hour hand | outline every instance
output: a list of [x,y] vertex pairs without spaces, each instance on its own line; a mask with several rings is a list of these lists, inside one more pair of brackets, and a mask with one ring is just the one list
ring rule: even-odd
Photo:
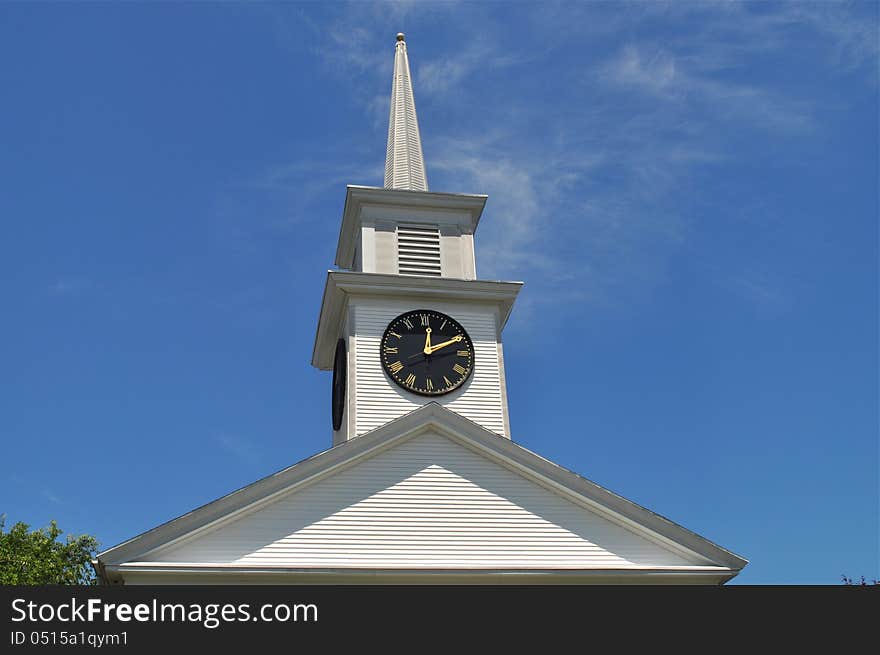
[[432,350],[431,341],[431,334],[432,330],[429,326],[426,329],[426,339],[424,348],[423,353],[427,355],[431,354]]

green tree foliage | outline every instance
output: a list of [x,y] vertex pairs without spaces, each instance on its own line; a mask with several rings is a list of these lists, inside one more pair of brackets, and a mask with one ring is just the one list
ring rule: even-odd
[[69,534],[64,542],[57,539],[63,533],[54,520],[46,527],[31,531],[28,524],[17,522],[6,532],[4,517],[0,516],[0,585],[96,584],[95,576],[90,562],[97,551],[98,542],[93,536],[85,535],[75,537]]

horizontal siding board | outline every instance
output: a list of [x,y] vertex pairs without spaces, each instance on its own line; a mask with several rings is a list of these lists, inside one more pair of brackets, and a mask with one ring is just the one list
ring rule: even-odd
[[429,431],[308,486],[281,496],[277,501],[151,556],[149,561],[300,567],[455,568],[613,568],[690,565],[694,563],[438,434]]
[[403,391],[390,381],[381,367],[379,351],[382,334],[391,320],[405,311],[418,308],[410,302],[380,301],[369,302],[359,301],[353,305],[356,346],[356,358],[353,384],[356,384],[355,421],[355,436],[361,435],[432,401],[441,404],[492,431],[506,436],[503,397],[495,317],[492,309],[475,306],[459,306],[433,302],[420,302],[423,306],[448,314],[464,327],[474,344],[474,370],[470,379],[460,390],[444,396],[423,397]]

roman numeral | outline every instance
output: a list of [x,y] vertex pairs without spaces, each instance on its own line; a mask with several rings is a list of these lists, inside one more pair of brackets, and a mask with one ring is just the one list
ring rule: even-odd
[[412,386],[414,385],[416,381],[416,377],[414,374],[410,373],[407,377],[405,381],[406,385]]
[[470,357],[470,351],[466,350],[458,350],[457,352],[457,356],[462,357]]
[[447,386],[452,386],[453,383],[445,376],[443,376],[443,379]]
[[432,391],[434,388],[431,378],[427,378],[426,385],[426,387],[428,391]]
[[413,328],[413,323],[408,319],[403,319],[402,323],[403,322],[409,330],[412,330]]
[[462,365],[456,364],[453,366],[453,370],[459,374],[459,375],[463,375],[466,373],[466,369],[461,366]]
[[385,354],[394,354],[398,353],[398,349],[397,347],[393,347],[385,346],[383,350]]
[[420,318],[421,326],[429,327],[429,321],[429,316],[426,314],[420,314]]
[[394,336],[398,338],[399,340],[401,337],[401,335],[392,331],[389,334]]
[[389,368],[392,372],[393,373],[398,373],[404,366],[400,361],[396,361],[389,366]]
[[444,320],[439,329],[442,330],[445,326],[448,323],[446,322],[448,321]]

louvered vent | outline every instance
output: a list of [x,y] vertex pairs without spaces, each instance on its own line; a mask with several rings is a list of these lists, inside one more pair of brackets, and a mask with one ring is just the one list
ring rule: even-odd
[[397,229],[398,243],[398,269],[400,274],[428,276],[441,276],[440,239],[440,235],[438,226],[420,225],[399,225]]

